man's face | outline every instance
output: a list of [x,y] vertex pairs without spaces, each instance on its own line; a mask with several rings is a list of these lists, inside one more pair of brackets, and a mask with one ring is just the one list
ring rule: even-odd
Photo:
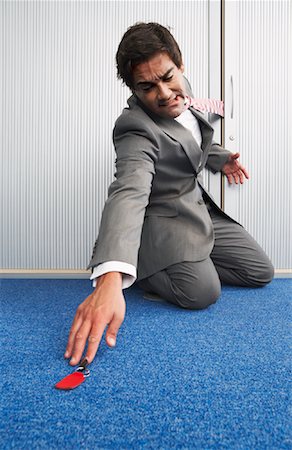
[[162,52],[155,55],[147,61],[136,66],[133,71],[133,91],[140,100],[147,108],[161,117],[174,118],[180,115],[184,110],[184,99],[185,95],[184,91],[183,64],[179,69],[166,53]]

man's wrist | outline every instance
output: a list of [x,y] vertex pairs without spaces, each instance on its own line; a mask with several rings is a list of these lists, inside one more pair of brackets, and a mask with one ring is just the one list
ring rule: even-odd
[[96,287],[98,287],[103,284],[108,283],[113,283],[120,286],[122,290],[122,276],[123,274],[119,272],[108,272],[98,277],[97,280]]
[[128,263],[120,261],[111,260],[111,261],[104,262],[99,264],[93,268],[92,274],[90,278],[93,282],[93,286],[94,288],[99,277],[106,273],[114,272],[118,272],[122,274],[122,289],[125,289],[131,286],[135,281],[137,277],[137,272],[136,267]]

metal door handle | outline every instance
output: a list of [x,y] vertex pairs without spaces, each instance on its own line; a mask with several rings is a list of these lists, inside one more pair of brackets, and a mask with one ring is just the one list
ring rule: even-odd
[[231,85],[231,119],[233,119],[234,111],[234,88],[233,81],[233,77],[232,74],[230,79]]

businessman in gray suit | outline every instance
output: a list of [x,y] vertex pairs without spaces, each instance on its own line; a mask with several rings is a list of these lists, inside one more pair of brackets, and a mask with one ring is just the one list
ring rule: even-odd
[[242,183],[248,175],[245,169],[239,162],[239,153],[232,154],[213,141],[213,129],[200,112],[192,108],[186,109],[185,102],[186,96],[191,94],[189,85],[183,75],[184,67],[180,50],[174,38],[166,28],[154,23],[133,25],[123,36],[116,55],[118,75],[130,88],[133,94],[114,127],[113,138],[117,157],[115,180],[110,187],[90,265],[93,271],[95,290],[78,308],[70,332],[65,357],[70,359],[70,365],[77,364],[88,342],[86,357],[91,363],[96,353],[105,328],[108,346],[115,346],[118,331],[124,319],[126,307],[122,290],[136,281],[145,290],[181,307],[191,309],[203,309],[214,303],[220,295],[221,282],[237,286],[260,287],[270,282],[273,276],[273,266],[264,252],[244,228],[222,212],[201,183],[201,172],[204,167],[214,172],[220,171],[227,176],[229,182]]

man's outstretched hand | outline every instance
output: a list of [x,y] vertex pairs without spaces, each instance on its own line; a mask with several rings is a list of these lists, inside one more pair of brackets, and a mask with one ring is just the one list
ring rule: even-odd
[[245,168],[239,163],[238,159],[241,155],[239,153],[235,153],[230,155],[228,160],[225,164],[222,169],[223,174],[225,174],[228,180],[229,184],[232,184],[233,182],[243,184],[245,178],[249,180],[249,176]]
[[104,330],[108,326],[106,333],[106,342],[111,347],[115,347],[117,334],[125,316],[126,306],[124,297],[122,291],[122,275],[117,272],[110,272],[98,278],[96,287],[93,293],[87,297],[85,301],[79,305],[74,318],[70,332],[65,354],[65,358],[71,358],[70,363],[72,366],[78,364],[81,358],[87,341],[88,343],[87,351],[85,356],[90,364],[93,361],[99,346]]

